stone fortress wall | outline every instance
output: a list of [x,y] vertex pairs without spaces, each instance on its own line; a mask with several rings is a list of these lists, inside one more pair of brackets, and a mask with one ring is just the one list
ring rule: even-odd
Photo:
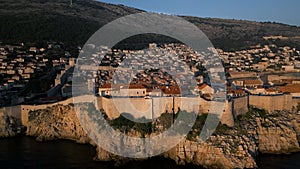
[[[174,112],[178,112],[180,110],[184,110],[188,112],[195,112],[201,110],[202,105],[197,107],[198,103],[202,104],[202,98],[173,97],[154,97],[149,99],[139,98],[116,98],[112,99],[108,98],[100,97],[98,102],[100,109],[103,109],[107,114],[110,119],[113,119],[119,117],[120,113],[128,113],[132,114],[136,118],[140,118],[144,117],[148,118],[152,118],[152,116],[155,118],[159,117],[161,114],[166,112],[171,113],[173,112],[173,106],[174,108]],[[204,106],[209,108],[210,103]],[[117,107],[114,105],[118,105]]]
[[[45,109],[57,105],[66,105],[78,102],[84,102],[95,103],[97,110],[103,109],[111,120],[112,119],[119,117],[121,113],[130,113],[135,118],[140,118],[144,117],[150,119],[159,117],[164,112],[172,113],[174,108],[174,112],[181,110],[185,110],[189,112],[194,112],[198,110],[198,114],[209,113],[213,109],[215,104],[212,104],[212,101],[208,101],[201,98],[169,97],[154,97],[149,99],[141,98],[131,98],[128,100],[125,98],[119,98],[111,99],[103,97],[98,97],[86,95],[72,98],[56,103],[39,105],[21,105],[1,108],[0,111],[6,115],[15,117],[21,119],[22,125],[27,126],[28,122],[28,116],[30,111],[33,110]],[[293,98],[291,94],[283,94],[281,95],[268,96],[256,95],[250,95],[231,99],[230,101],[226,100],[225,109],[222,113],[221,122],[230,126],[234,125],[234,120],[237,116],[248,112],[249,105],[269,111],[282,110],[292,110],[292,108],[297,106],[300,102],[300,98]],[[199,101],[200,103],[199,107],[196,106]],[[117,109],[115,105],[119,105]]]
[[[125,98],[117,98],[111,99],[103,97],[97,97],[97,101],[98,109],[103,109],[107,114],[110,119],[114,119],[120,116],[121,113],[130,113],[133,117],[138,118],[144,117],[149,119],[158,117],[165,112],[172,113],[174,108],[175,114],[179,109],[184,110],[188,112],[194,112],[198,110],[199,114],[209,113],[213,109],[215,105],[210,101],[200,98],[170,97],[154,97],[150,99],[138,98],[130,98],[127,103]],[[250,95],[234,98],[230,100],[231,101],[226,100],[224,113],[222,112],[221,122],[230,126],[234,125],[234,119],[239,115],[246,114],[249,110],[249,106],[251,105],[255,107],[269,111],[282,110],[292,110],[292,108],[297,106],[300,102],[300,98],[293,98],[291,94],[285,94],[281,95],[275,95],[271,96],[263,95]],[[199,107],[196,106],[198,102],[200,102]],[[119,105],[117,109],[115,105]]]
[[293,106],[293,102],[297,102],[299,100],[295,98],[297,100],[293,101],[294,100],[291,94],[281,94],[279,95],[267,95],[263,96],[257,95],[250,95],[249,98],[249,105],[251,105],[258,108],[264,109],[270,112],[277,110],[292,110]]
[[29,112],[31,111],[43,109],[57,105],[68,105],[75,102],[73,101],[76,100],[83,100],[87,102],[92,102],[94,98],[89,96],[78,96],[80,97],[71,98],[58,102],[54,103],[37,105],[20,105],[8,107],[0,108],[0,112],[8,116],[14,117],[20,119],[22,124],[22,125],[27,126],[28,122]]
[[239,115],[245,114],[245,113],[249,111],[249,97],[247,96],[243,96],[241,97],[233,98],[229,103],[229,104],[231,107],[232,112],[232,116],[235,118]]

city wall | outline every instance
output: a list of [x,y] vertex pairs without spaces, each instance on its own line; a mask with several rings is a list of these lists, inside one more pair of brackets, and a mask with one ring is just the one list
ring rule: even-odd
[[70,98],[66,100],[54,103],[38,105],[22,105],[7,107],[1,108],[0,111],[9,116],[14,117],[21,120],[22,125],[27,126],[28,124],[28,119],[30,110],[31,111],[43,109],[57,105],[68,105],[75,102],[73,101],[76,101],[83,100],[87,102],[91,102],[96,99],[92,98],[94,97],[86,96],[78,96],[80,97]]
[[241,97],[233,98],[229,103],[231,107],[233,117],[235,118],[239,115],[241,115],[246,113],[250,110],[248,109],[249,107],[249,97],[247,96],[243,96]]
[[272,111],[279,110],[292,110],[293,104],[293,99],[291,94],[283,94],[279,95],[269,95],[265,96],[255,95],[250,95],[249,98],[249,105],[262,109],[264,109],[270,112]]
[[[185,110],[189,112],[194,112],[198,111],[199,114],[208,113],[212,113],[217,110],[215,105],[220,103],[213,104],[213,102],[205,100],[201,98],[169,97],[160,97],[148,99],[142,98],[132,98],[128,99],[122,98],[111,99],[103,97],[97,97],[88,95],[84,96],[80,96],[72,98],[56,103],[39,105],[23,105],[1,108],[0,111],[6,115],[15,117],[21,120],[22,125],[27,126],[28,124],[28,116],[30,111],[33,110],[45,109],[57,105],[67,105],[71,103],[84,102],[95,103],[97,110],[103,109],[111,120],[112,119],[119,117],[121,113],[130,113],[134,117],[138,119],[144,117],[149,119],[158,117],[164,112],[172,113],[174,108],[175,114],[179,110]],[[221,122],[230,126],[234,125],[234,120],[238,115],[248,113],[248,105],[251,105],[261,109],[264,109],[268,111],[283,110],[292,110],[292,108],[297,106],[300,102],[300,98],[293,98],[291,94],[282,94],[284,95],[268,96],[252,95],[236,98],[229,101],[227,100],[225,104],[225,109],[222,113]],[[200,102],[199,108],[196,104]],[[118,108],[114,106],[118,104]]]
[[135,118],[142,118],[144,117],[150,119],[159,117],[161,114],[166,112],[171,113],[173,112],[173,105],[174,107],[174,111],[178,113],[178,110],[185,110],[189,112],[195,112],[199,110],[199,107],[196,106],[199,102],[199,98],[167,97],[157,97],[149,99],[139,98],[116,98],[112,99],[103,97],[99,97],[98,100],[98,104],[99,108],[104,110],[110,119],[113,119],[119,117],[121,113],[129,113]]
[[222,115],[221,119],[221,123],[224,124],[228,125],[229,126],[234,126],[234,119],[232,106],[232,102],[229,102],[227,99],[226,101],[225,110]]
[[[188,112],[198,112],[198,114],[209,113],[222,113],[221,122],[230,126],[234,125],[234,120],[232,114],[232,106],[231,102],[226,101],[226,103],[223,103],[208,101],[201,98],[169,97],[160,97],[148,99],[140,98],[117,98],[111,99],[102,97],[98,99],[98,104],[99,108],[104,110],[108,116],[109,119],[114,119],[119,117],[121,113],[130,113],[134,118],[138,119],[144,117],[148,119],[154,118],[158,118],[161,114],[166,112],[171,114],[173,111],[173,105],[175,113],[179,110],[184,110]],[[222,112],[216,112],[219,111],[223,111],[216,107],[224,107],[225,105],[225,110]],[[242,112],[245,113],[249,110],[247,108],[246,112]]]
[[[131,98],[126,102],[127,99],[123,98],[110,99],[105,97],[83,96],[77,96],[79,97],[70,98],[66,100],[55,103],[38,105],[22,105],[2,108],[0,110],[9,116],[15,117],[21,120],[22,125],[27,126],[28,122],[29,112],[31,111],[43,109],[57,105],[68,105],[72,103],[84,102],[93,103],[95,104],[98,110],[103,109],[111,120],[112,119],[120,117],[120,113],[130,113],[133,117],[138,118],[144,117],[149,119],[154,118],[158,118],[161,114],[166,112],[171,113],[173,112],[173,105],[175,113],[180,110],[184,110],[188,112],[198,112],[199,114],[208,113],[214,109],[215,104],[210,101],[205,100],[201,98],[167,97],[160,97],[148,99],[140,98]],[[232,114],[232,105],[227,101],[225,105],[225,109],[223,112],[221,120],[224,124],[233,125],[234,120]],[[114,105],[119,105],[118,108]],[[200,105],[196,105],[200,102]]]

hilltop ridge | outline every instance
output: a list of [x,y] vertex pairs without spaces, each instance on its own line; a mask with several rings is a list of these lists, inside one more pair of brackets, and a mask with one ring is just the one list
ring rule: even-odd
[[[82,46],[91,35],[102,26],[113,20],[127,15],[144,11],[135,8],[127,7],[123,5],[116,5],[90,0],[73,0],[72,6],[70,6],[70,0],[54,0],[50,1],[44,0],[0,0],[0,24],[2,25],[0,29],[0,41],[7,42],[25,42],[47,41],[51,40],[64,42],[69,44]],[[247,48],[252,45],[256,45],[259,43],[266,43],[263,39],[264,36],[279,36],[288,37],[284,40],[276,39],[272,40],[281,45],[288,45],[294,47],[299,47],[300,38],[300,29],[299,27],[276,23],[264,22],[266,23],[249,21],[227,19],[203,18],[188,16],[181,16],[196,25],[206,34],[216,47],[226,50],[235,50]]]

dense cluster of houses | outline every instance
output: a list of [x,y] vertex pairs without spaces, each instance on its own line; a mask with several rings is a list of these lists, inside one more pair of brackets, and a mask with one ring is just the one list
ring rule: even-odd
[[[197,87],[191,92],[197,92],[204,98],[211,101],[214,90],[209,84],[209,80],[207,77],[208,70],[214,79],[221,80],[223,65],[213,57],[206,57],[207,53],[199,53],[190,48],[185,45],[179,44],[168,44],[162,45],[150,44],[149,49],[143,50],[131,50],[109,49],[105,46],[101,46],[98,52],[89,56],[80,58],[77,61],[88,64],[80,64],[79,68],[81,73],[85,75],[81,78],[87,78],[87,83],[81,85],[87,86],[87,90],[93,90],[95,95],[109,97],[113,96],[120,97],[128,96],[133,97],[143,97],[182,96],[182,90],[191,80],[195,80]],[[267,74],[267,72],[278,71],[282,73],[287,72],[297,72],[300,67],[300,54],[296,49],[288,47],[278,47],[274,45],[269,45],[261,46],[259,45],[248,50],[232,52],[225,52],[217,50],[224,64],[226,72],[228,73],[227,92],[228,98],[240,97],[251,94],[254,95],[275,95],[287,93],[292,93],[293,97],[300,97],[300,79],[295,76],[291,76]],[[2,104],[9,100],[9,101],[16,104],[21,103],[28,98],[34,97],[34,93],[27,93],[23,96],[20,96],[20,91],[25,90],[27,85],[33,77],[40,73],[46,76],[45,71],[54,71],[56,77],[51,89],[46,92],[48,98],[56,96],[67,98],[73,96],[72,87],[73,70],[76,60],[66,51],[62,56],[54,51],[64,51],[62,48],[63,44],[57,43],[49,43],[44,47],[38,47],[34,45],[23,44],[7,45],[0,45],[0,100]],[[89,65],[85,59],[95,62]],[[96,48],[94,45],[90,44],[90,48]],[[207,65],[210,65],[209,70],[205,69]]]
[[[106,87],[112,83],[117,85],[130,83],[136,85],[143,85],[147,92],[139,92],[139,95],[152,96],[163,96],[180,95],[180,87],[186,87],[191,81],[195,81],[199,86],[205,82],[205,66],[209,64],[214,66],[210,67],[211,74],[216,79],[220,79],[218,72],[222,66],[220,62],[216,62],[216,64],[210,64],[215,62],[214,57],[205,60],[206,53],[198,53],[185,45],[177,44],[167,44],[159,46],[156,44],[149,44],[149,49],[143,50],[129,50],[109,49],[105,46],[101,46],[99,52],[87,59],[95,61],[92,65],[101,65],[99,66],[81,65],[81,70],[85,72],[92,71],[91,76],[95,78],[96,93],[100,95],[100,96],[112,94],[110,89]],[[115,96],[118,92],[122,97],[121,90],[114,87],[113,89]],[[96,47],[91,44],[90,47]],[[83,61],[85,58],[79,58]]]
[[283,47],[279,47],[273,44],[267,45],[259,45],[251,47],[251,49],[232,52],[225,52],[218,49],[219,54],[223,61],[225,69],[228,74],[228,83],[227,92],[230,97],[240,97],[248,94],[257,95],[278,95],[288,93],[292,93],[293,97],[297,97],[300,92],[299,85],[300,80],[299,76],[300,66],[300,51],[294,48],[287,46]]
[[276,95],[288,93],[291,93],[293,97],[300,97],[300,78],[297,76],[292,75],[288,76],[284,75],[267,75],[267,77],[266,82],[263,82],[260,78],[254,79],[243,79],[233,80],[231,84],[232,88],[231,92],[236,92],[232,89],[235,89],[238,91],[241,89],[250,94],[257,95]]
[[248,50],[237,51],[233,52],[225,52],[219,49],[218,51],[220,56],[223,59],[226,70],[234,72],[246,71],[257,72],[262,72],[266,71],[270,72],[283,71],[291,71],[300,70],[300,51],[294,48],[288,46],[282,47],[278,47],[273,44],[268,45],[263,45],[265,46],[259,45],[255,46]]
[[[184,45],[178,44],[168,44],[159,47],[155,44],[150,44],[149,48],[153,50],[134,50],[136,51],[126,50],[109,49],[103,46],[98,54],[103,55],[100,68],[95,75],[96,94],[103,96],[123,96],[127,93],[134,97],[163,96],[179,96],[182,88],[186,83],[178,84],[175,78],[182,78],[187,81],[188,73],[191,69],[194,74],[198,86],[197,90],[202,97],[211,100],[214,89],[208,85],[209,83],[205,77],[205,67],[208,62],[213,62],[213,60],[205,59],[202,54],[195,52],[190,48]],[[266,79],[262,80],[262,77],[266,71],[279,71],[282,73],[298,69],[298,60],[300,60],[299,51],[286,47],[278,47],[274,45],[267,45],[262,47],[259,44],[251,49],[242,51],[230,52],[225,52],[218,50],[219,54],[224,62],[225,68],[229,76],[227,87],[227,93],[229,97],[241,97],[248,94],[263,95],[274,95],[286,93],[297,93],[297,85],[299,80],[293,76],[282,76],[274,78],[275,75],[265,75]],[[118,66],[121,67],[127,64],[131,66],[130,69],[122,69],[123,72],[115,79],[111,80],[114,76]],[[159,68],[166,60],[176,63],[165,72]],[[213,74],[222,68],[216,64],[213,68],[209,70],[214,79],[218,79],[218,73]],[[176,61],[181,58],[189,67],[178,67]],[[138,67],[137,75],[130,72],[132,67]],[[167,74],[173,69],[178,73],[174,76]],[[121,82],[128,82],[129,78],[132,85],[128,86]],[[130,61],[127,63],[122,61],[129,58]],[[151,55],[151,59],[145,55]],[[162,51],[169,51],[167,54]],[[111,86],[111,82],[116,85]],[[150,67],[154,65],[158,67]]]
[[[40,94],[45,91],[41,91],[41,93],[34,93],[30,92],[29,86],[33,79],[40,80],[38,79],[42,76],[49,79],[50,73],[56,73],[56,70],[63,69],[64,65],[68,62],[68,58],[71,55],[63,50],[63,43],[50,42],[42,45],[32,44],[17,43],[19,44],[0,44],[0,106],[21,103],[32,98]],[[60,51],[64,51],[61,55]],[[28,90],[29,92],[22,92]]]

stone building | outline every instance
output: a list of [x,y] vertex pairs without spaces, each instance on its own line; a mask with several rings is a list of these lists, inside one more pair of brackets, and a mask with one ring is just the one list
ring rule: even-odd
[[131,85],[123,84],[108,84],[101,86],[99,89],[99,95],[102,96],[109,96],[124,97],[128,97],[126,96],[133,97],[145,97],[147,93],[147,91],[145,87],[143,85],[139,84],[129,84]]

